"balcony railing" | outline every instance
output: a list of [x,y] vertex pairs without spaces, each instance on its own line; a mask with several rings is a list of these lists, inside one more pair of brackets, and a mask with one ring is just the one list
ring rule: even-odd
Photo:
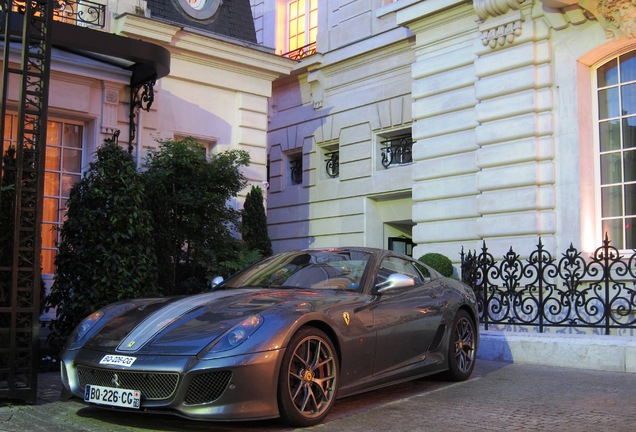
[[288,52],[282,55],[283,57],[287,57],[294,60],[300,60],[306,57],[316,54],[316,43],[314,42],[304,46]]
[[[106,21],[106,5],[86,0],[53,0],[53,20],[83,27],[104,28]],[[10,4],[13,11],[23,14],[26,9],[24,0],[12,0]]]
[[327,175],[331,178],[335,178],[339,176],[339,151],[334,151],[325,154],[326,170]]
[[302,157],[298,157],[290,160],[290,164],[291,184],[296,185],[302,184],[303,167],[302,164]]
[[404,165],[412,162],[412,149],[413,141],[411,135],[396,136],[380,142],[381,146],[381,162],[385,169],[392,165]]
[[76,25],[80,26],[104,28],[106,14],[105,10],[106,6],[102,4],[97,3],[87,0],[54,0],[54,20]]

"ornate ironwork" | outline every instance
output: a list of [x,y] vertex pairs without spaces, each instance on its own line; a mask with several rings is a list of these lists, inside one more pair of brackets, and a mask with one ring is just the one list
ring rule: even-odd
[[300,60],[306,57],[316,54],[316,42],[312,43],[288,52],[282,55],[283,57],[287,57],[294,60]]
[[339,176],[339,151],[333,151],[325,154],[326,158],[326,172],[329,177],[334,178]]
[[[3,162],[0,166],[0,214],[8,217],[3,228],[7,240],[3,239],[0,257],[0,397],[9,397],[34,402],[37,394],[37,369],[39,362],[39,327],[41,276],[40,272],[41,226],[48,97],[48,89],[51,49],[52,3],[46,0],[34,0],[20,3],[4,1],[2,5],[4,43],[2,100],[0,110],[1,120],[5,119],[9,77],[18,84],[19,96],[17,139],[13,148],[3,148]],[[12,17],[17,14],[22,21],[21,60],[19,66],[11,67],[9,57],[12,41],[10,37]],[[4,122],[0,120],[0,134],[4,137]]]
[[404,165],[412,162],[412,147],[413,141],[411,135],[404,135],[402,136],[394,137],[380,142],[381,146],[381,162],[384,167],[387,168],[392,165]]
[[106,7],[105,5],[86,0],[53,0],[54,10],[53,9],[54,20],[57,20],[81,26],[105,28]]
[[299,156],[289,160],[290,165],[291,177],[291,183],[295,185],[302,184],[302,176],[303,172],[302,161],[302,156]]
[[140,109],[147,111],[149,111],[154,101],[154,85],[156,84],[156,80],[155,79],[137,86],[131,87],[130,107],[129,116],[129,138],[128,151],[132,154],[134,141],[136,136],[136,128],[137,130],[136,121],[137,115]]
[[501,261],[496,262],[484,243],[480,252],[461,253],[462,279],[473,287],[478,299],[481,321],[487,329],[492,324],[535,326],[540,333],[552,328],[569,328],[573,331],[582,331],[577,329],[592,328],[608,334],[612,331],[619,334],[636,329],[636,251],[630,257],[623,257],[606,236],[602,246],[596,249],[592,255],[586,258],[571,245],[558,261],[545,250],[541,241],[525,262],[511,248]]
[[[52,6],[53,20],[85,27],[98,28],[104,28],[106,20],[106,5],[97,3],[89,0],[52,0],[51,4]],[[10,4],[13,11],[23,14],[25,13],[27,1],[23,0],[13,0]]]

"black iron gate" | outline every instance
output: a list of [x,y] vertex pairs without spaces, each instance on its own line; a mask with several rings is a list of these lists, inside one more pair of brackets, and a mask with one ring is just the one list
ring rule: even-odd
[[0,170],[0,397],[35,402],[37,390],[37,371],[39,363],[39,330],[41,275],[40,260],[41,224],[47,116],[53,0],[5,0],[0,3],[3,44],[3,62],[0,136],[5,137],[5,123],[10,83],[12,89],[19,88],[17,107],[17,136],[14,143],[3,139]]

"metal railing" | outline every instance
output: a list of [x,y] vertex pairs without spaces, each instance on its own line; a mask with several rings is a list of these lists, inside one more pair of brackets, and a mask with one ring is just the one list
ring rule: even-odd
[[326,170],[327,175],[331,178],[335,178],[339,176],[339,151],[333,151],[325,154]]
[[80,26],[104,28],[106,15],[105,10],[107,6],[87,0],[53,0],[54,9],[53,14],[54,20],[76,25]]
[[296,157],[289,160],[291,185],[297,185],[302,184],[303,167],[302,164],[302,157]]
[[409,134],[386,139],[380,142],[381,148],[381,163],[384,168],[388,168],[392,165],[402,165],[412,163],[412,149],[413,141],[411,135]]
[[[106,5],[87,0],[53,0],[51,4],[53,8],[53,20],[83,27],[97,28],[104,29],[106,22]],[[25,0],[12,0],[9,4],[12,10],[23,15],[26,9],[26,4]],[[5,11],[0,11],[1,14]]]
[[477,296],[481,321],[487,331],[490,325],[517,326],[530,326],[540,333],[548,331],[552,328],[568,328],[574,333],[583,333],[590,328],[595,333],[627,335],[634,333],[636,327],[636,251],[626,258],[614,247],[606,237],[602,246],[596,249],[592,255],[585,256],[571,245],[558,261],[545,250],[541,241],[527,259],[523,260],[511,248],[498,263],[489,252],[484,241],[481,252],[461,253],[462,280],[473,288]]
[[316,42],[314,42],[283,54],[282,55],[283,57],[287,57],[293,60],[300,60],[306,57],[316,54]]

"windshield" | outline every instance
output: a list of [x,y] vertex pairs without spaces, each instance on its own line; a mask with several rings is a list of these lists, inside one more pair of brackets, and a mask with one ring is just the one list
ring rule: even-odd
[[224,287],[233,288],[250,287],[273,288],[294,288],[358,290],[365,269],[370,260],[370,254],[366,252],[343,250],[304,250],[279,254],[262,261],[240,272],[223,283]]

